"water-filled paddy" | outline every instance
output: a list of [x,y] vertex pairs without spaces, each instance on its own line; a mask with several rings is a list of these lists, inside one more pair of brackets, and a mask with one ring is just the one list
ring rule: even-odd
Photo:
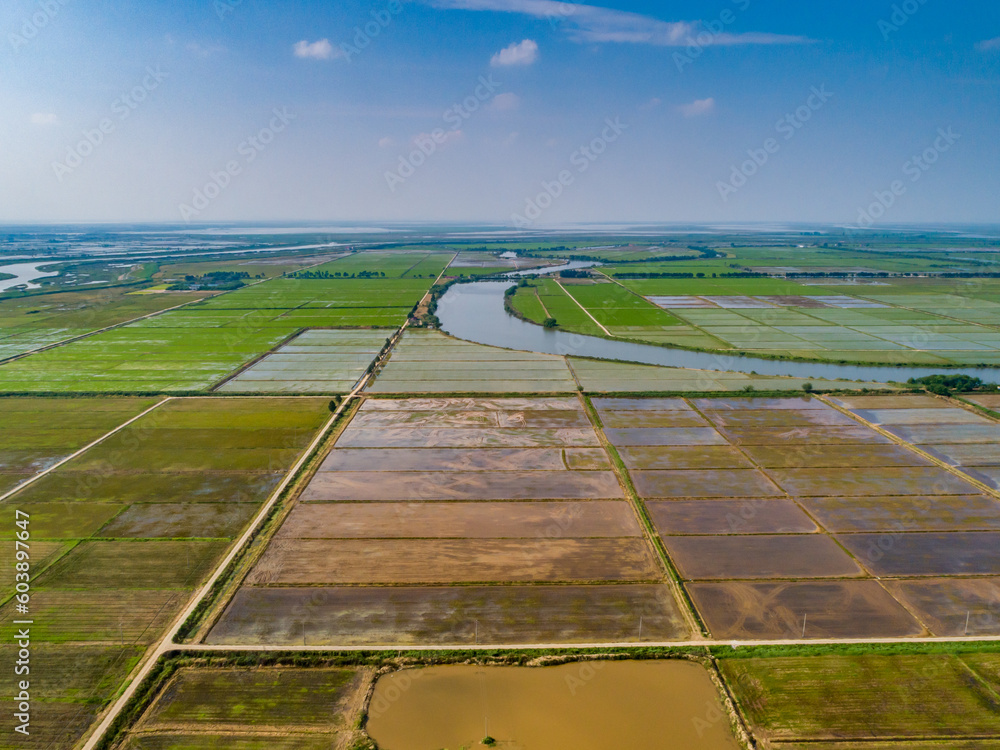
[[367,729],[382,750],[421,750],[444,747],[475,747],[487,735],[496,739],[496,747],[523,750],[606,750],[614,747],[647,748],[668,746],[680,750],[736,750],[739,746],[732,733],[715,685],[702,665],[680,661],[643,662],[588,662],[543,668],[446,666],[396,672],[380,679],[374,690]]

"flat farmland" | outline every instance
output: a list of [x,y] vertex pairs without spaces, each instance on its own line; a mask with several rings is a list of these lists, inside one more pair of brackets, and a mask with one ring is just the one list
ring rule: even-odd
[[908,749],[938,747],[993,747],[1000,736],[1000,698],[987,686],[996,655],[961,654],[871,655],[848,656],[828,655],[743,659],[722,658],[718,666],[759,742],[779,747],[811,747],[834,748],[891,747]]
[[0,495],[65,458],[154,405],[155,399],[112,398],[66,399],[1,398],[0,403],[0,420],[5,425],[0,437]]
[[506,350],[460,341],[438,332],[408,330],[393,352],[389,362],[369,390],[374,393],[565,393],[576,391],[576,385],[563,357]]
[[957,471],[941,466],[901,439],[895,442],[865,422],[893,417],[912,425],[927,419],[959,429],[980,427],[977,414],[923,397],[839,397],[838,404],[860,406],[857,419],[813,398],[593,399],[606,435],[622,456],[633,484],[694,603],[714,636],[721,638],[831,637],[954,633],[959,619],[972,622],[976,633],[1000,634],[1000,624],[995,616],[1000,575],[1000,502]]
[[385,332],[366,331],[309,330],[217,388],[222,393],[275,393],[281,394],[346,393],[351,391],[385,345],[388,338]]
[[[40,690],[48,677],[39,671],[37,698],[46,701],[42,713],[57,710],[50,729],[45,718],[39,721],[39,736],[58,736],[63,731],[81,735],[148,645],[155,643],[246,525],[329,415],[326,399],[278,399],[203,398],[169,400],[121,431],[11,496],[0,509],[11,539],[16,509],[30,517],[32,582],[30,608],[33,654],[60,653],[68,666],[76,658],[57,650],[68,643],[82,655],[107,653],[128,654],[125,662],[113,661],[106,670],[81,668],[61,689],[93,694],[77,710],[79,722],[61,710],[58,691]],[[64,401],[67,422],[86,426],[85,413],[94,420],[91,431],[136,414],[146,402],[84,399]],[[12,642],[16,619],[12,577],[5,576],[2,635]],[[26,411],[25,428],[45,423]],[[69,747],[74,743],[57,741],[52,746]],[[77,699],[68,696],[67,711]],[[50,428],[37,426],[41,436]]]
[[521,585],[413,587],[409,586],[291,587],[242,587],[208,637],[208,643],[233,645],[251,643],[267,645],[313,644],[353,646],[380,644],[415,646],[439,645],[628,642],[637,640],[641,626],[643,640],[662,641],[683,638],[689,629],[668,586],[663,585]]
[[[426,292],[434,279],[392,278],[351,278],[345,267],[346,278],[275,278],[207,299],[175,311],[168,312],[0,366],[0,392],[152,392],[207,391],[234,372],[306,328],[399,328]],[[368,270],[377,272],[385,258],[358,260],[353,256],[342,260],[367,263]],[[395,259],[391,263],[410,262],[411,267],[427,254],[420,252],[419,257]]]
[[[467,624],[454,621],[468,611],[480,613],[480,635],[498,643],[541,642],[549,634],[562,631],[574,640],[607,638],[632,628],[635,617],[648,617],[664,631],[684,632],[681,613],[665,583],[665,569],[646,537],[579,398],[519,399],[426,399],[366,400],[210,633],[209,643],[232,643],[242,638],[270,643],[296,637],[289,613],[322,612],[323,621],[309,627],[315,643],[408,643],[439,627],[432,642],[468,643]],[[389,628],[360,603],[356,612],[340,611],[351,598],[396,610]],[[267,614],[261,603],[279,599],[285,603]],[[595,611],[574,616],[570,610],[584,602]],[[621,602],[634,601],[643,614],[623,610]],[[609,626],[614,611],[624,622]]]
[[885,398],[874,402],[847,398],[839,398],[837,402],[871,424],[879,426],[901,439],[917,446],[932,456],[952,466],[973,479],[993,489],[1000,489],[1000,424],[990,417],[941,399],[915,398],[902,395],[896,398]]
[[369,669],[315,668],[244,668],[183,668],[173,675],[152,704],[130,729],[121,746],[130,750],[152,750],[225,748],[231,750],[274,748],[281,750],[318,750],[344,746],[358,721],[365,692],[373,676]]
[[0,299],[0,360],[15,356],[146,315],[201,299],[208,295],[204,292],[183,292],[145,295],[131,294],[128,287],[94,290],[73,291],[51,294],[26,296]]

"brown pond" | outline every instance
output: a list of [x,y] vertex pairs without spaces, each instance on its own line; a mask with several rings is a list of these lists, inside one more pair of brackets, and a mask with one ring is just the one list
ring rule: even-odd
[[495,747],[507,750],[606,750],[610,748],[638,748],[669,747],[679,750],[734,750],[738,747],[715,687],[702,665],[681,661],[652,661],[644,662],[589,662],[542,668],[445,666],[398,672],[381,678],[375,687],[367,730],[382,750],[452,750],[482,748],[481,741],[487,735],[497,739]]

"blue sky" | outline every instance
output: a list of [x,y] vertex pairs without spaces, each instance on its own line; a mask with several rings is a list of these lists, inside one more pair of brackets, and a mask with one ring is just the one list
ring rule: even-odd
[[592,6],[536,0],[448,0],[304,2],[249,0],[110,1],[6,0],[0,13],[0,221],[450,220],[550,224],[584,221],[807,221],[847,223],[997,222],[1000,191],[1000,13],[993,2],[848,1],[834,4],[724,0],[658,3],[611,1]]

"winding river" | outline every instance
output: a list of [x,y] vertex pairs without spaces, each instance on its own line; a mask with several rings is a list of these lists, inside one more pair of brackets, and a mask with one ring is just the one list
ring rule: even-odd
[[11,274],[15,278],[0,280],[0,292],[7,291],[16,287],[24,285],[28,288],[37,288],[39,284],[33,283],[38,279],[60,275],[58,271],[46,272],[39,270],[46,265],[51,265],[53,261],[41,264],[35,263],[20,263],[5,265],[0,265],[0,274]]
[[1000,383],[1000,368],[950,368],[946,370],[923,367],[899,366],[867,366],[775,360],[691,351],[619,341],[549,329],[523,321],[507,313],[504,307],[504,293],[514,284],[512,277],[554,273],[559,271],[600,265],[594,263],[573,262],[541,271],[537,269],[507,274],[507,280],[454,284],[439,301],[437,315],[445,332],[457,338],[472,342],[515,350],[681,368],[830,380],[840,379],[884,383],[897,382],[942,373],[971,375],[989,383]]

